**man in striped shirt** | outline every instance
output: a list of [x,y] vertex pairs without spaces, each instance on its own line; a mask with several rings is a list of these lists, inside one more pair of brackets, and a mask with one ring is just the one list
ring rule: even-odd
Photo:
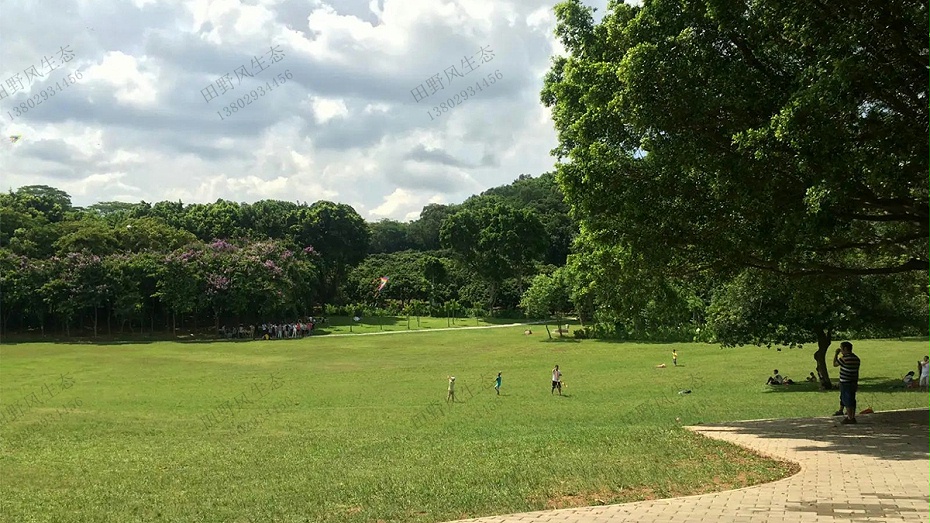
[[852,343],[845,341],[840,344],[840,348],[836,351],[833,362],[833,367],[840,367],[840,403],[846,410],[846,418],[842,420],[842,424],[853,424],[857,423],[855,418],[856,412],[856,393],[858,385],[860,362],[859,357],[852,352]]

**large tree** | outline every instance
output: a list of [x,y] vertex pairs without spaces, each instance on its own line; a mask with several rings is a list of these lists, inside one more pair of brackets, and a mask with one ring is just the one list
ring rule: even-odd
[[568,311],[570,302],[568,286],[560,268],[551,275],[543,273],[535,276],[531,284],[521,297],[520,305],[524,310],[528,318],[542,319],[548,335],[551,340],[552,338],[548,323],[553,315],[557,315],[556,324],[560,337],[563,337],[563,331],[561,327],[561,316]]
[[444,220],[440,231],[441,245],[454,251],[467,266],[489,286],[489,306],[494,306],[502,283],[506,278],[526,276],[534,264],[539,262],[546,247],[545,229],[535,213],[527,209],[518,209],[493,198],[480,206],[464,208]]
[[558,36],[570,55],[556,58],[546,78],[541,100],[552,109],[559,140],[558,179],[577,215],[612,243],[628,248],[648,266],[671,273],[752,267],[790,275],[852,275],[885,274],[928,269],[928,51],[926,2],[910,0],[796,3],[785,0],[645,0],[642,7],[613,2],[599,24],[578,0],[570,0],[556,6]]
[[[856,322],[845,322],[843,297],[860,296],[865,276],[902,274],[928,270],[927,83],[927,5],[914,1],[797,4],[783,0],[645,0],[641,7],[612,2],[607,15],[596,25],[591,10],[572,0],[557,5],[557,34],[570,55],[555,59],[542,92],[542,102],[551,107],[559,136],[557,178],[586,234],[588,257],[608,259],[615,279],[649,289],[651,283],[709,281],[718,283],[716,313],[731,313],[719,303],[739,303],[731,294],[747,282],[731,279],[751,268],[769,273],[751,281],[758,309],[731,323],[713,319],[722,341],[765,343],[816,338],[815,330],[823,330],[816,357],[822,370],[824,348],[837,328],[880,329],[898,324],[874,299],[857,303]],[[584,297],[601,304],[630,299],[610,300],[610,290],[588,286]],[[807,293],[786,312],[780,299]],[[902,299],[926,300],[926,294],[910,288]],[[574,264],[592,274],[606,273],[588,263]],[[599,276],[578,281],[605,281]]]
[[369,254],[392,253],[406,250],[411,248],[413,244],[410,238],[409,230],[409,224],[399,222],[395,220],[387,219],[382,219],[380,221],[368,224],[371,234],[371,241],[369,249]]
[[327,201],[318,201],[308,207],[301,207],[297,214],[297,222],[293,228],[294,237],[300,246],[311,247],[320,255],[321,285],[320,299],[329,304],[336,297],[337,289],[345,279],[348,271],[364,259],[368,251],[371,235],[369,228],[363,219],[351,206]]

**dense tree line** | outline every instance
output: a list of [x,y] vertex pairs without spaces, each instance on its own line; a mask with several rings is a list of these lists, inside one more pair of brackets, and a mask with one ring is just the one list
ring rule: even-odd
[[[413,303],[422,303],[426,309],[469,308],[489,312],[495,309],[514,309],[537,266],[549,259],[564,261],[574,231],[552,174],[536,178],[523,176],[511,187],[493,189],[460,205],[428,205],[418,221],[366,223],[349,205],[320,201],[312,204],[267,200],[247,204],[222,200],[209,204],[100,202],[84,208],[75,208],[66,192],[48,186],[27,186],[0,196],[0,286],[3,332],[31,330],[70,334],[120,330],[194,328],[267,319],[288,319],[326,312],[328,306],[359,305],[403,312]],[[380,294],[375,292],[377,278],[388,275],[390,283]]]

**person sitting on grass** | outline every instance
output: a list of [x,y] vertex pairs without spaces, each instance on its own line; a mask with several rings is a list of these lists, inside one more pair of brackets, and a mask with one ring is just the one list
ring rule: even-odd
[[814,373],[815,372],[811,372],[805,381],[808,382],[816,382],[818,381]]
[[776,368],[773,372],[774,375],[769,377],[766,383],[768,385],[783,385],[784,381],[783,377],[779,373],[779,372]]
[[902,379],[905,388],[918,388],[918,382],[915,378],[915,371],[909,371]]
[[774,375],[768,378],[767,385],[787,385],[794,384],[794,382],[786,377],[781,376],[776,368],[773,372]]

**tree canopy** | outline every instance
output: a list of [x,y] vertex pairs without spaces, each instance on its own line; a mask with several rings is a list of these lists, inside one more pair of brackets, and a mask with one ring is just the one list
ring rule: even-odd
[[570,55],[555,58],[540,97],[552,109],[560,144],[553,153],[569,161],[558,164],[558,179],[578,219],[643,260],[644,266],[672,274],[705,269],[724,270],[752,267],[789,275],[815,274],[848,275],[885,274],[928,269],[928,98],[927,5],[916,0],[798,3],[785,0],[646,0],[641,7],[612,2],[602,21],[595,25],[591,9],[574,0],[557,5],[557,35]]

